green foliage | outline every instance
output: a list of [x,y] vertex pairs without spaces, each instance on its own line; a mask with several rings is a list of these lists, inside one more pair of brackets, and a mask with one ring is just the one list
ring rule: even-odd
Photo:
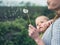
[[[29,38],[28,34],[27,30],[28,31],[26,28],[27,23],[24,19],[20,18],[21,19],[17,19],[13,21],[10,21],[0,22],[0,45],[35,45],[33,40]],[[32,41],[33,41],[33,42],[32,43]]]

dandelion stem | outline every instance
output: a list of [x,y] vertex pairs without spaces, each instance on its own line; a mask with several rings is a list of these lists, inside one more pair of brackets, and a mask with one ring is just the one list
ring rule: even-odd
[[31,24],[31,22],[29,14],[27,13],[29,23]]

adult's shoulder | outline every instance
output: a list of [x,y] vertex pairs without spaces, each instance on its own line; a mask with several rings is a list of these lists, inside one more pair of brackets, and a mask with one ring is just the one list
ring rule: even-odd
[[58,18],[53,24],[53,28],[56,29],[60,29],[60,18]]
[[60,17],[53,23],[56,24],[60,24]]

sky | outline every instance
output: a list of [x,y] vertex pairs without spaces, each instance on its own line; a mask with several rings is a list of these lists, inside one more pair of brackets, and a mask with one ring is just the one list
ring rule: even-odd
[[39,5],[46,6],[47,4],[46,5],[47,0],[0,0],[1,1],[4,3],[0,3],[0,5],[6,5],[10,6],[11,4],[11,6],[15,5],[16,6],[17,4],[18,6],[21,1],[34,3],[37,5]]

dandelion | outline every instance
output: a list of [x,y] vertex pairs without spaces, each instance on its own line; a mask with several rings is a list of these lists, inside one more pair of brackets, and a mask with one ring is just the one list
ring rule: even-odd
[[28,9],[23,9],[24,14],[25,13],[28,13]]
[[31,24],[30,18],[28,13],[28,9],[23,9],[23,13],[27,14],[29,23]]

